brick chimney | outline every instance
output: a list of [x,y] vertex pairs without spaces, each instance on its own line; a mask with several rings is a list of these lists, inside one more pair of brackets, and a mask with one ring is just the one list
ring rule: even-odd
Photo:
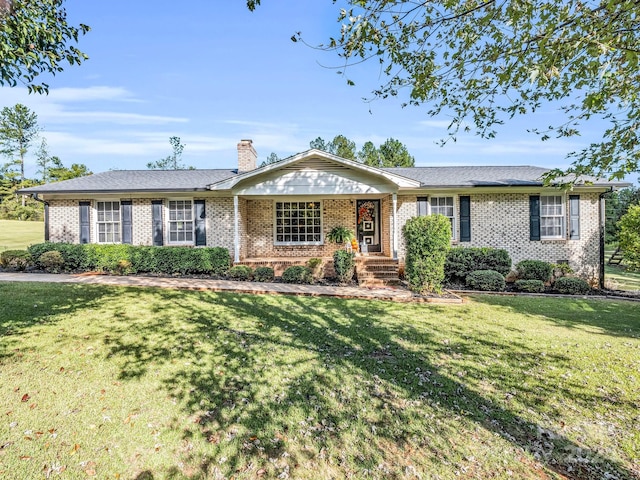
[[243,139],[237,144],[238,156],[238,172],[245,172],[250,171],[256,169],[257,165],[257,153],[252,144],[252,140],[248,139]]

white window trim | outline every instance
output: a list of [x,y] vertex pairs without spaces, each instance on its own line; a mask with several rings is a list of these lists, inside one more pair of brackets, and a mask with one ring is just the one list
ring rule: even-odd
[[[95,199],[92,205],[93,215],[93,230],[95,234],[95,243],[104,245],[111,244],[122,244],[122,206],[121,199],[110,199],[106,198],[104,199]],[[118,242],[100,242],[100,237],[98,225],[101,223],[114,223],[112,222],[98,222],[98,203],[103,203],[106,202],[119,202],[119,221],[117,222],[119,226],[118,230],[119,240]]]
[[[540,209],[539,213],[540,221],[540,240],[562,240],[566,239],[567,223],[567,219],[566,196],[563,194],[549,193],[551,194],[540,194]],[[542,197],[560,197],[560,203],[562,210],[561,215],[547,216],[543,216],[546,217],[553,218],[557,217],[561,217],[561,231],[560,235],[556,235],[550,236],[542,234],[542,221],[543,217],[542,212]]]
[[[281,200],[277,199],[273,201],[273,242],[274,246],[320,246],[324,245],[323,221],[324,209],[323,200],[317,200],[315,199],[311,200],[303,198],[289,198]],[[293,202],[319,202],[320,206],[320,241],[316,242],[281,242],[277,241],[277,214],[276,203],[291,203]]]
[[458,220],[457,211],[458,213],[457,204],[457,195],[430,195],[428,198],[428,214],[433,216],[432,203],[434,198],[452,198],[453,202],[453,216],[451,217],[444,215],[447,218],[452,218],[452,235],[451,237],[453,241],[457,240],[457,226]]
[[[165,227],[165,239],[167,245],[184,246],[195,246],[195,206],[193,198],[166,198],[163,205],[164,209]],[[192,231],[192,241],[171,241],[171,233],[170,226],[171,222],[170,217],[170,201],[191,201]]]

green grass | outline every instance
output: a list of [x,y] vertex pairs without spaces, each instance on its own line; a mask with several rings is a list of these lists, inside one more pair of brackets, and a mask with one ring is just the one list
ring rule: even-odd
[[626,270],[624,266],[606,265],[605,268],[605,286],[615,289],[631,291],[640,291],[640,272],[631,272]]
[[18,249],[24,249],[32,244],[44,242],[44,222],[38,222],[11,220],[0,220],[0,251]]
[[443,306],[297,297],[257,296],[201,292],[92,286],[0,283],[0,477],[15,478],[232,478],[289,478],[312,479],[347,478],[401,479],[418,478],[637,478],[640,473],[640,320],[637,303],[625,302],[479,296],[460,306]]
[[[605,285],[607,288],[630,291],[640,291],[640,272],[635,272],[627,271],[624,262],[620,265],[605,265]],[[605,263],[609,259],[616,249],[616,245],[607,245],[605,249]]]

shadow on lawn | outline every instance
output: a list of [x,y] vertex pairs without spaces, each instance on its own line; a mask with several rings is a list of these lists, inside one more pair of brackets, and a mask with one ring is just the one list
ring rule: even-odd
[[601,300],[587,300],[580,297],[560,300],[556,298],[508,297],[493,295],[478,295],[473,297],[476,301],[494,306],[506,307],[520,314],[541,316],[545,317],[552,323],[569,328],[576,328],[591,327],[592,331],[607,335],[640,338],[640,318],[638,314],[640,303],[636,309],[619,309],[620,302],[629,305],[629,301]]
[[[486,429],[534,456],[548,469],[571,478],[605,478],[608,472],[618,478],[635,478],[623,465],[569,441],[559,430],[552,431],[528,421],[488,394],[484,395],[447,371],[447,359],[457,355],[480,356],[489,346],[500,354],[500,361],[523,371],[539,363],[539,355],[522,344],[501,345],[474,333],[456,332],[454,343],[435,341],[433,327],[389,321],[397,305],[378,302],[327,300],[206,293],[187,295],[175,291],[159,290],[155,321],[130,325],[126,342],[116,331],[105,340],[112,356],[122,360],[122,379],[141,377],[153,365],[170,362],[183,366],[186,358],[196,363],[179,367],[163,383],[168,393],[182,404],[196,427],[186,427],[177,420],[173,428],[182,428],[187,442],[195,435],[201,435],[210,443],[211,450],[205,457],[186,454],[185,463],[199,465],[189,476],[207,477],[215,472],[230,476],[256,470],[266,476],[293,475],[298,464],[314,465],[334,477],[362,476],[365,472],[384,479],[410,476],[413,467],[420,471],[421,459],[451,466],[452,470],[473,462],[449,442],[465,427],[472,436],[474,428]],[[188,318],[191,330],[175,332],[169,326],[172,319],[161,310],[161,302],[171,302]],[[534,408],[559,389],[540,381],[529,408]],[[540,471],[523,456],[520,467],[524,475],[539,479]],[[500,368],[467,373],[471,377],[500,377]],[[422,308],[451,315],[451,310],[439,307],[405,306],[419,315]],[[516,393],[522,386],[514,382],[502,389]],[[559,364],[569,362],[566,357],[546,358]],[[350,385],[345,377],[358,376],[358,385]],[[184,473],[177,470],[167,473],[177,477]],[[456,312],[464,320],[465,309]],[[432,414],[428,423],[423,416]]]
[[14,341],[14,337],[31,327],[55,322],[57,314],[72,314],[80,310],[102,307],[103,298],[115,295],[117,289],[106,287],[73,285],[38,283],[29,284],[28,289],[24,284],[5,282],[0,282],[0,347],[0,359],[14,355],[11,350],[18,341]]

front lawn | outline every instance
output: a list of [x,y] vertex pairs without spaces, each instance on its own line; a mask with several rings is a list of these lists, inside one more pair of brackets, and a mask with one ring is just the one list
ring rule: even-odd
[[479,296],[462,305],[444,306],[298,297],[262,296],[99,286],[0,283],[0,478],[234,478],[238,479],[279,478],[323,479],[336,478],[637,478],[640,474],[640,320],[638,303],[624,302]]
[[0,220],[0,251],[18,249],[26,249],[29,245],[44,242],[44,222],[9,220]]

